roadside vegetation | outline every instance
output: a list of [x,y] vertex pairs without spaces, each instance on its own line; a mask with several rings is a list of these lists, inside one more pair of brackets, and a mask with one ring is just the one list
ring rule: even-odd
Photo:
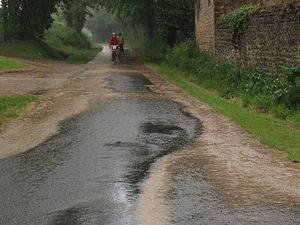
[[49,46],[68,62],[71,63],[82,64],[86,63],[92,59],[101,51],[102,47],[96,45],[92,43],[89,37],[85,34],[81,32],[79,33],[73,29],[62,25],[55,22],[50,29],[45,33],[45,43]]
[[15,40],[8,42],[0,42],[0,52],[2,55],[25,58],[35,60],[51,59],[52,60],[64,60],[69,63],[82,64],[86,63],[95,57],[98,52],[101,51],[101,47],[93,44],[89,39],[88,36],[82,33],[78,33],[71,28],[58,24],[54,23],[52,27],[45,33],[45,39],[41,41],[37,40]]
[[35,60],[48,59],[53,59],[62,60],[63,59],[61,55],[56,51],[55,51],[50,47],[48,45],[41,41],[21,40],[13,40],[15,41],[7,42],[0,42],[0,51],[1,55],[3,55],[13,57],[17,57]]
[[[281,76],[269,75],[254,69],[248,69],[223,61],[217,60],[199,51],[196,45],[193,41],[188,41],[184,43],[176,46],[166,55],[166,62],[170,67],[177,68],[186,72],[187,78],[196,84],[201,85],[206,88],[216,90],[221,97],[228,99],[239,99],[242,105],[253,109],[258,112],[269,113],[280,119],[289,119],[299,113],[300,105],[300,61],[298,67],[291,68],[283,67]],[[300,120],[298,125],[300,128]]]
[[[81,64],[90,61],[101,49],[101,47],[93,44],[88,36],[82,32],[88,13],[87,7],[92,7],[97,3],[87,3],[93,1],[87,1],[83,0],[77,1],[61,0],[29,1],[17,0],[15,1],[1,0],[0,9],[0,72],[12,71],[26,69],[31,66],[17,59],[19,58],[34,60],[62,60],[71,63]],[[9,120],[21,115],[37,101],[37,97],[31,96],[20,96],[6,97],[0,96],[0,125]]]
[[37,96],[19,96],[15,97],[0,97],[0,125],[1,125],[7,121],[7,120],[12,119],[21,115],[26,112],[30,105],[35,104],[33,103],[37,101]]
[[50,59],[55,60],[63,60],[72,63],[85,63],[92,59],[102,49],[98,46],[93,45],[88,37],[82,32],[86,19],[89,14],[87,7],[94,7],[97,1],[92,1],[82,0],[78,1],[60,0],[31,1],[29,5],[25,2],[21,0],[12,1],[2,0],[0,7],[0,54],[6,56],[26,58],[36,60]]
[[278,119],[268,114],[256,112],[250,108],[245,107],[237,102],[227,100],[221,97],[216,93],[204,87],[200,84],[196,84],[190,79],[186,73],[177,69],[172,69],[166,65],[148,63],[147,66],[157,73],[164,77],[164,78],[185,91],[199,100],[209,105],[216,111],[226,116],[249,133],[255,138],[257,139],[262,143],[268,146],[279,150],[289,159],[294,162],[299,163],[300,161],[300,129],[294,125],[296,123]]
[[0,55],[0,72],[14,71],[27,68],[29,67],[29,65],[20,61],[17,60],[4,57],[1,57]]
[[230,30],[231,28],[232,36],[232,42],[233,46],[237,49],[240,49],[242,42],[243,37],[248,27],[248,23],[250,18],[252,14],[256,13],[260,8],[260,6],[258,5],[251,4],[247,4],[243,6],[235,10],[234,10],[227,15],[226,14],[224,19],[225,19],[229,25]]
[[254,137],[268,146],[279,150],[285,154],[289,159],[295,162],[300,162],[300,66],[292,68],[283,67],[281,76],[276,78],[253,69],[246,69],[230,63],[217,60],[199,51],[193,41],[188,41],[184,43],[176,46],[171,50],[167,54],[163,64],[147,64],[151,69],[160,74],[165,78],[186,91],[201,101],[206,103],[218,112],[222,113],[247,131]]

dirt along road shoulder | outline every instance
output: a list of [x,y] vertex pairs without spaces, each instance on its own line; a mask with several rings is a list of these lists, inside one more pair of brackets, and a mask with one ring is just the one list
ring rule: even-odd
[[87,65],[73,65],[62,63],[51,62],[45,63],[34,62],[35,69],[31,71],[23,73],[19,72],[15,73],[0,74],[0,95],[10,96],[11,95],[36,95],[40,97],[37,105],[33,110],[22,117],[14,121],[0,131],[0,158],[4,158],[10,156],[26,151],[38,145],[52,135],[55,134],[59,127],[59,123],[67,118],[80,113],[88,107],[90,101],[97,99],[104,94],[104,87],[107,82],[105,79],[106,68],[105,63],[101,64],[102,58],[105,53],[99,55]]

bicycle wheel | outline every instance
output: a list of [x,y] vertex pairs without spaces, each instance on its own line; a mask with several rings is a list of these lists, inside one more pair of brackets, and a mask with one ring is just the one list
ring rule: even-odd
[[115,50],[112,54],[113,61],[116,65],[117,61],[117,57],[116,52]]

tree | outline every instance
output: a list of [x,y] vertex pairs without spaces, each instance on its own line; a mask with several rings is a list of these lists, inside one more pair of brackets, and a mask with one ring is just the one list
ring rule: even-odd
[[66,22],[67,26],[68,26],[74,29],[79,33],[80,33],[83,28],[86,21],[87,16],[91,14],[88,9],[88,8],[92,8],[96,5],[96,1],[88,0],[63,0],[61,5],[63,12],[64,18]]
[[2,4],[1,15],[3,23],[3,35],[6,40],[10,38],[16,38],[43,39],[44,31],[50,27],[53,21],[51,14],[56,11],[56,7],[59,2],[63,12],[64,18],[68,26],[73,28],[80,33],[84,25],[89,14],[89,8],[95,8],[99,6],[104,8],[115,16],[124,27],[143,27],[149,37],[159,36],[170,44],[175,42],[180,33],[184,38],[192,35],[194,27],[194,0],[104,0],[1,0]]
[[9,37],[9,33],[8,18],[8,0],[3,0],[1,1],[2,5],[1,12],[1,16],[2,32],[4,41],[7,41]]
[[102,0],[98,0],[98,4],[109,12],[114,14],[124,26],[131,26],[140,25],[144,27],[148,35],[152,36],[154,33],[153,25],[154,7],[154,0]]
[[3,22],[3,27],[4,39],[7,40],[11,38],[26,39],[42,39],[44,35],[44,31],[50,27],[53,21],[51,14],[56,11],[56,5],[59,0],[1,0],[2,6],[1,15]]
[[98,3],[108,11],[115,14],[123,24],[128,25],[128,24],[133,25],[138,24],[144,27],[149,36],[157,36],[157,35],[170,44],[174,44],[180,35],[182,40],[193,35],[194,33],[194,0],[120,0],[98,0]]
[[159,35],[161,37],[165,40],[170,44],[180,41],[182,41],[187,38],[192,36],[194,33],[195,22],[194,19],[194,0],[159,0],[155,1],[154,20],[156,31]]

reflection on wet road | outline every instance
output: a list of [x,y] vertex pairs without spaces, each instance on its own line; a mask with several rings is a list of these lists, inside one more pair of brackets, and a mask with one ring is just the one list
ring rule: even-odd
[[111,76],[110,80],[112,80],[115,91],[116,90],[119,92],[146,92],[150,91],[150,90],[149,86],[152,85],[151,81],[149,80],[141,74],[137,73],[124,73],[120,74],[116,74],[113,76]]
[[[132,97],[113,100],[90,111],[64,122],[59,132],[41,145],[26,153],[0,161],[0,197],[1,201],[0,210],[0,224],[11,225],[39,225],[43,224],[58,225],[135,224],[135,209],[137,196],[140,192],[140,186],[147,175],[152,164],[160,157],[177,150],[192,141],[199,133],[199,121],[182,111],[179,104],[162,99],[150,93],[145,93]],[[141,87],[140,76],[137,83]],[[130,83],[134,83],[131,79]]]
[[[205,171],[189,162],[183,162],[173,165],[172,185],[173,189],[168,194],[168,201],[172,211],[170,216],[172,220],[172,224],[183,225],[189,224],[194,225],[274,225],[296,225],[300,224],[300,206],[291,201],[289,204],[271,199],[264,198],[254,201],[250,199],[251,195],[250,193],[246,193],[250,198],[246,201],[235,202],[231,199],[225,199],[222,192],[218,191],[215,183],[210,181]],[[203,166],[207,163],[208,162],[204,162]]]

